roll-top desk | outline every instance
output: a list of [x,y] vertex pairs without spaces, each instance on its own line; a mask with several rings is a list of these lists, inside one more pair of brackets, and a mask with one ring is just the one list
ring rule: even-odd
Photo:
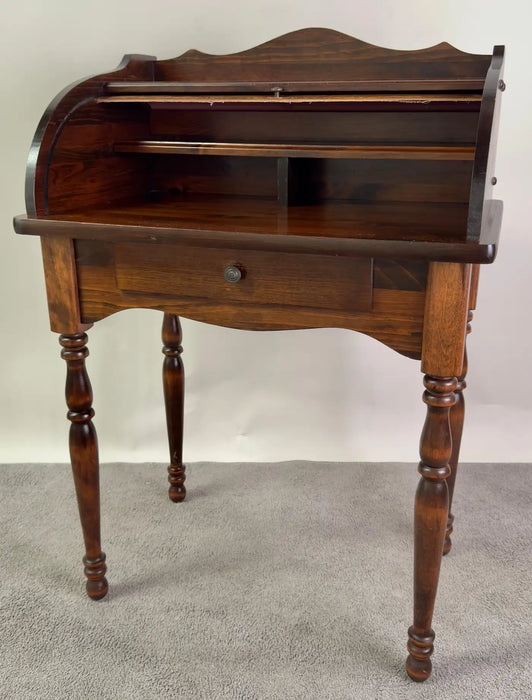
[[138,55],[126,56],[117,70],[71,85],[53,101],[39,125],[30,151],[26,188],[27,215],[15,218],[16,232],[41,236],[51,329],[59,334],[67,370],[66,395],[70,422],[70,451],[86,551],[84,562],[89,597],[100,600],[107,592],[106,565],[100,542],[98,456],[90,384],[85,368],[87,329],[98,320],[123,309],[139,307],[163,311],[163,381],[170,448],[169,497],[179,503],[185,496],[182,450],[184,380],[179,316],[229,327],[260,330],[337,327],[363,332],[422,365],[427,416],[420,443],[420,481],[415,501],[414,620],[409,630],[407,672],[416,681],[430,676],[434,634],[431,623],[442,554],[450,551],[453,517],[450,511],[463,421],[466,365],[465,340],[476,298],[479,265],[494,261],[501,222],[503,203],[491,197],[494,184],[493,157],[498,105],[502,91],[503,47],[495,47],[492,55],[470,55],[445,44],[417,51],[396,51],[372,46],[331,30],[307,29],[284,36],[242,53],[218,57],[191,50],[173,61]]

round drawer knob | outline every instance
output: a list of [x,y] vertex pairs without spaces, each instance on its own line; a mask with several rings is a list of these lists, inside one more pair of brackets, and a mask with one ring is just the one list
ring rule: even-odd
[[229,265],[224,271],[224,278],[228,283],[232,284],[236,284],[241,280],[242,276],[242,272],[240,268],[234,265]]

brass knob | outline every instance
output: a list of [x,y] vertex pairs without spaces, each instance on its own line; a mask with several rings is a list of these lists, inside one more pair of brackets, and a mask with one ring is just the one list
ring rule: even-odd
[[224,271],[224,280],[230,284],[236,284],[241,280],[242,276],[242,272],[240,268],[235,265],[229,265]]

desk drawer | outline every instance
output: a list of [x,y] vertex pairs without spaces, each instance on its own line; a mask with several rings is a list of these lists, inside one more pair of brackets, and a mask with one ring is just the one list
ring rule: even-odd
[[[187,246],[175,244],[126,244],[115,246],[115,265],[117,284],[120,290],[129,294],[155,294],[167,297],[209,300],[218,303],[273,305],[344,311],[370,311],[372,295],[372,260],[367,258],[351,258],[332,255],[309,254]],[[232,283],[225,278],[235,279],[239,280]]]

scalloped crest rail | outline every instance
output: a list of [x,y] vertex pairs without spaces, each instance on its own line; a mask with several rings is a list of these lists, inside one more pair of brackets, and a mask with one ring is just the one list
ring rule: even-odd
[[464,411],[465,337],[476,299],[479,265],[494,261],[502,219],[502,202],[493,198],[497,118],[502,90],[503,46],[486,55],[471,55],[446,44],[418,50],[396,50],[373,46],[336,31],[315,28],[293,32],[246,51],[218,56],[191,50],[175,59],[158,61],[152,56],[129,55],[116,70],[75,83],[56,96],[43,116],[31,145],[26,178],[26,216],[15,217],[16,232],[40,236],[51,326],[59,334],[66,364],[71,456],[86,551],[84,560],[88,595],[97,600],[107,593],[105,554],[101,551],[97,439],[93,423],[92,394],[84,360],[88,355],[86,330],[95,322],[120,310],[143,307],[163,311],[163,382],[169,441],[169,496],[175,503],[184,500],[183,427],[184,376],[180,316],[228,327],[261,330],[336,327],[362,332],[422,364],[427,417],[421,440],[420,482],[415,501],[414,621],[409,631],[407,673],[422,682],[430,675],[434,635],[431,625],[442,553],[449,552],[454,519],[450,507],[455,482]]

